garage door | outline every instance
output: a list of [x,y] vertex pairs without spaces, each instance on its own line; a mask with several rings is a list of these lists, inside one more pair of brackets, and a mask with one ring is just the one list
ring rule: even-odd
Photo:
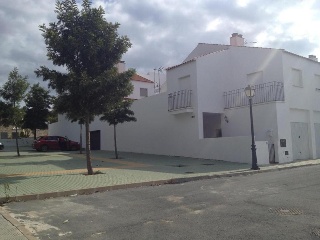
[[320,158],[320,123],[315,123],[314,126],[315,130],[315,134],[316,148],[316,157],[319,158]]
[[309,137],[308,128],[308,123],[292,122],[291,125],[292,146],[294,148],[292,149],[293,155],[293,160],[297,160],[310,159]]

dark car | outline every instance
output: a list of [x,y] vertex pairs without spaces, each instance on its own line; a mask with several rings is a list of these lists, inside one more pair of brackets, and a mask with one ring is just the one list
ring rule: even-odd
[[0,142],[0,150],[3,150],[4,149],[4,145]]
[[57,136],[43,136],[38,138],[35,140],[32,146],[32,147],[38,151],[58,150],[78,150],[80,149],[80,145],[78,142],[72,141],[65,137]]

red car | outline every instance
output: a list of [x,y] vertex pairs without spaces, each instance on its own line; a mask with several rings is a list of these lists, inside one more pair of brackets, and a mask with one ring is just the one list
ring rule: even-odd
[[80,149],[80,145],[78,142],[72,141],[66,138],[67,137],[55,136],[43,136],[38,138],[35,140],[32,146],[32,147],[38,151],[45,151],[43,152],[50,150],[78,150]]

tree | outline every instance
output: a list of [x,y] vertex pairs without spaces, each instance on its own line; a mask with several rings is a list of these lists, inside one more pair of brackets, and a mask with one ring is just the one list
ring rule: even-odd
[[66,68],[66,73],[60,72],[56,70],[51,70],[43,66],[35,71],[38,76],[42,76],[45,81],[49,81],[49,87],[53,88],[57,93],[57,97],[55,103],[55,108],[59,113],[64,114],[70,119],[84,120],[86,140],[86,154],[88,174],[93,175],[90,152],[90,131],[89,124],[97,116],[102,114],[107,107],[119,101],[132,92],[133,88],[130,82],[130,80],[135,71],[131,70],[118,74],[115,66],[121,59],[122,55],[126,52],[131,45],[129,39],[125,36],[119,36],[117,30],[119,27],[119,23],[110,23],[105,20],[103,7],[95,8],[91,8],[91,4],[89,0],[83,0],[81,10],[78,9],[76,0],[56,1],[57,22],[49,23],[49,27],[44,24],[40,27],[47,46],[47,58],[52,61],[54,65],[60,66]]
[[26,106],[26,112],[23,123],[23,128],[28,128],[33,131],[34,139],[36,139],[36,129],[47,129],[48,125],[47,124],[49,119],[50,111],[50,107],[53,98],[50,96],[49,91],[41,87],[39,83],[33,85],[27,95],[25,100]]
[[13,109],[10,104],[6,103],[7,102],[0,101],[0,125],[3,126],[8,127],[13,124],[12,123]]
[[117,143],[116,132],[116,128],[117,124],[126,122],[135,121],[137,120],[134,116],[133,118],[134,113],[131,109],[130,111],[130,107],[132,104],[132,100],[126,99],[126,100],[119,102],[107,110],[99,120],[106,121],[110,124],[108,125],[113,125],[114,129],[114,139],[115,155],[117,160],[118,158]]
[[19,107],[20,102],[24,99],[25,95],[26,92],[29,86],[29,84],[27,81],[28,77],[26,76],[24,77],[19,74],[18,69],[16,67],[9,73],[8,80],[3,86],[0,90],[0,96],[4,99],[6,103],[9,108],[7,112],[9,115],[7,119],[7,123],[11,121],[11,126],[12,122],[15,128],[16,135],[16,139],[17,155],[20,156],[18,141],[18,127],[22,122],[22,112],[20,108]]

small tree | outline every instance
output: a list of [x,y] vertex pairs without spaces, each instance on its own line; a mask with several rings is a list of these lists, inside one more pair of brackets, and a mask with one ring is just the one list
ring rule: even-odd
[[44,80],[49,80],[49,87],[53,88],[57,93],[57,97],[55,103],[55,108],[59,113],[64,114],[70,119],[84,120],[86,136],[86,155],[88,175],[92,175],[93,171],[91,162],[90,145],[90,129],[89,125],[92,120],[105,112],[105,108],[114,104],[130,94],[133,89],[130,80],[135,71],[130,70],[118,75],[115,65],[120,61],[122,56],[131,46],[129,39],[125,36],[119,36],[117,30],[120,24],[107,22],[104,17],[104,11],[101,7],[97,8],[91,8],[91,4],[89,0],[83,0],[81,10],[78,9],[76,0],[56,1],[56,11],[58,21],[51,23],[47,26],[43,24],[40,29],[47,45],[47,53],[48,59],[52,61],[54,65],[65,67],[67,73],[59,72],[55,70],[51,70],[43,66],[36,70],[37,76],[42,76]]
[[2,101],[0,101],[0,126],[3,126],[7,127],[11,125],[9,124],[12,124],[11,118],[12,114],[12,109],[10,105]]
[[7,120],[11,121],[10,125],[13,124],[15,128],[16,135],[16,139],[17,155],[20,156],[18,141],[18,127],[22,122],[22,112],[19,106],[20,102],[24,99],[25,95],[26,92],[29,86],[29,84],[27,81],[28,77],[27,76],[23,77],[19,74],[18,70],[19,69],[15,67],[9,74],[8,80],[3,86],[0,90],[0,96],[4,99],[6,103],[11,109],[8,109],[7,113],[10,113]]
[[26,112],[23,123],[23,127],[31,129],[33,132],[34,139],[36,139],[36,129],[47,129],[48,125],[47,124],[49,117],[50,112],[49,110],[52,103],[52,98],[49,93],[49,91],[40,86],[38,82],[32,86],[26,97],[25,104],[26,102]]
[[116,132],[116,128],[117,124],[126,122],[135,121],[136,121],[136,118],[132,115],[134,115],[134,111],[130,110],[130,106],[132,105],[132,100],[128,99],[122,100],[124,101],[119,102],[107,110],[99,120],[106,121],[110,124],[108,125],[113,125],[114,129],[114,138],[115,156],[118,160],[117,142]]

